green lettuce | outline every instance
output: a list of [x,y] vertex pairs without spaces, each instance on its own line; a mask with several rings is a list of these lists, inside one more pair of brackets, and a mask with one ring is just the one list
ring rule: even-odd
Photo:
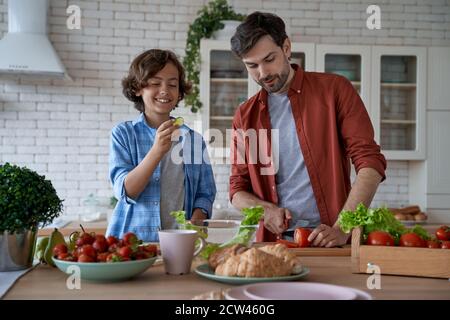
[[217,244],[209,243],[208,244],[201,254],[202,258],[208,259],[210,255],[219,249],[236,244],[249,245],[252,238],[256,232],[259,221],[264,215],[264,208],[261,206],[254,206],[256,207],[245,208],[241,211],[244,216],[237,233],[232,239],[226,242],[221,244]]
[[385,231],[391,234],[397,242],[402,234],[407,230],[402,223],[395,219],[394,215],[385,207],[377,208],[366,208],[364,204],[360,203],[354,211],[344,210],[341,213],[338,220],[340,227],[343,232],[348,233],[355,227],[363,227],[363,233],[364,239],[370,232],[379,230],[381,231]]
[[363,227],[363,238],[366,239],[368,234],[373,231],[385,231],[392,235],[397,245],[400,238],[404,233],[412,232],[417,234],[423,239],[427,240],[431,239],[428,233],[423,227],[416,225],[411,229],[407,229],[401,222],[396,219],[392,213],[386,207],[376,208],[366,208],[361,202],[354,211],[344,210],[341,212],[338,220],[340,227],[343,232],[348,233],[355,227]]
[[185,217],[185,211],[173,211],[169,214],[175,218],[175,220],[179,226],[180,229],[190,230],[194,230],[198,232],[199,236],[205,239],[206,239],[208,235],[206,234],[208,233],[204,232],[205,228],[201,226],[194,225],[187,221]]

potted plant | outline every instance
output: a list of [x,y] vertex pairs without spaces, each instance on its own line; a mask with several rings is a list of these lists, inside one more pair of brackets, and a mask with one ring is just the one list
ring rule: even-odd
[[192,82],[192,92],[185,97],[185,105],[190,107],[192,112],[196,112],[203,106],[199,98],[199,84],[200,62],[200,40],[203,38],[210,38],[216,30],[220,30],[224,28],[224,21],[231,20],[241,21],[246,17],[244,15],[236,13],[231,6],[229,6],[226,0],[212,0],[198,12],[198,16],[189,27],[186,44],[185,56],[183,62],[186,72],[187,79]]
[[53,221],[60,213],[62,209],[62,200],[60,200],[50,181],[45,179],[45,176],[41,176],[35,172],[25,167],[20,167],[6,163],[0,166],[0,271],[10,271],[28,268],[32,265],[34,250],[39,224],[46,225]]

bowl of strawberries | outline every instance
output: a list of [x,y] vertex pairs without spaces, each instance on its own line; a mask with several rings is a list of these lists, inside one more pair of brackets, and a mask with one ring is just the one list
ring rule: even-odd
[[134,233],[130,232],[124,234],[122,240],[112,236],[105,237],[104,235],[89,233],[84,231],[82,232],[75,232],[70,235],[68,245],[61,243],[57,245],[53,248],[53,261],[60,270],[68,274],[75,275],[78,273],[81,279],[91,281],[101,282],[122,281],[138,275],[145,271],[154,264],[157,258],[157,246],[153,244],[144,244]]

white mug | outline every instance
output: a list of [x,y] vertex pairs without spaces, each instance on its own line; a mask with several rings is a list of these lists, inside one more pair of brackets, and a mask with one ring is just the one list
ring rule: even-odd
[[[193,258],[199,254],[206,244],[205,240],[198,235],[197,231],[193,230],[188,230],[171,229],[165,230],[158,231],[159,235],[161,254],[163,258],[166,273],[178,275],[190,273],[190,271]],[[200,246],[195,251],[195,243],[197,239],[201,240]]]

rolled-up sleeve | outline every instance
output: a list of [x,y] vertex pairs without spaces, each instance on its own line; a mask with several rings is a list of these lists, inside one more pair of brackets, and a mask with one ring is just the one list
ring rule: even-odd
[[337,100],[338,112],[338,121],[342,138],[347,155],[350,157],[357,173],[361,168],[371,168],[377,171],[382,176],[382,181],[385,180],[386,160],[384,156],[381,152],[381,147],[374,141],[374,130],[367,111],[360,97],[349,81],[341,76],[336,78],[337,84],[335,87],[335,96]]
[[134,169],[134,166],[132,162],[132,156],[128,146],[125,132],[118,126],[113,128],[111,136],[109,159],[109,174],[115,196],[118,200],[122,199],[129,204],[136,204],[135,200],[127,196],[124,185],[125,178],[130,171]]
[[[230,201],[232,201],[233,197],[237,192],[242,191],[251,192],[251,185],[249,172],[247,162],[245,156],[245,144],[243,138],[239,138],[238,135],[242,133],[238,130],[242,129],[240,125],[240,115],[237,111],[233,120],[232,129],[231,144],[230,148],[231,168],[231,172],[229,182],[229,193]],[[238,145],[241,141],[244,145]]]
[[205,142],[202,140],[202,153],[203,151],[202,163],[200,166],[200,171],[198,187],[195,197],[193,208],[202,208],[207,212],[208,218],[211,218],[212,212],[212,206],[215,199],[216,193],[216,187],[212,168],[209,159],[207,151]]

